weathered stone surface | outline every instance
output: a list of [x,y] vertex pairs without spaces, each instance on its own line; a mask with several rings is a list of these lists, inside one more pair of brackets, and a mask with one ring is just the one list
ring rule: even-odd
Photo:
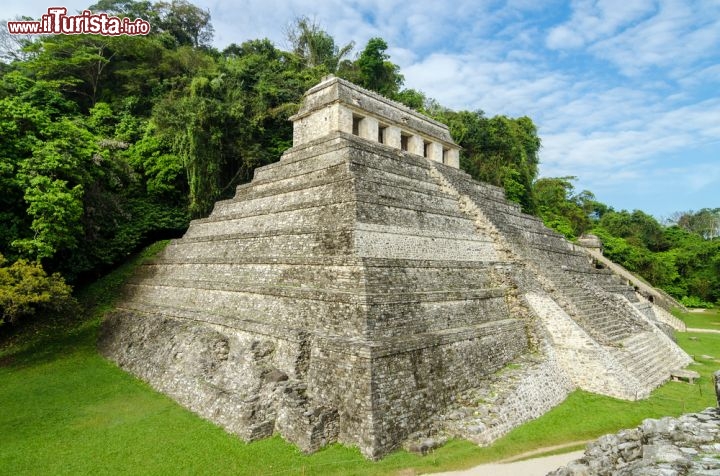
[[[367,456],[376,459],[406,441],[423,453],[448,437],[461,436],[485,445],[561,402],[575,387],[629,399],[641,398],[690,360],[657,326],[651,309],[640,308],[635,293],[606,270],[596,270],[587,254],[508,201],[500,188],[475,182],[456,165],[456,151],[446,127],[385,99],[334,77],[313,88],[295,119],[295,142],[279,162],[257,169],[252,183],[238,187],[235,198],[218,202],[209,217],[193,221],[182,239],[173,241],[154,261],[143,266],[128,284],[124,300],[105,320],[98,345],[103,354],[194,411],[249,441],[278,433],[308,453],[334,441],[357,446]],[[635,456],[638,446],[625,446],[617,453],[623,458]]]
[[614,435],[606,435],[589,444],[583,457],[551,473],[552,476],[583,475],[593,476],[598,475],[699,475],[720,474],[720,408],[709,408],[700,413],[684,415],[678,418],[667,417],[657,420],[646,419],[638,428],[631,430],[624,430]]

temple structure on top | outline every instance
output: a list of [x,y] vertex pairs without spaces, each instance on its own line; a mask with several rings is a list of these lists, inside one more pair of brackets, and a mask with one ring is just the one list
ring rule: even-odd
[[430,435],[455,436],[486,444],[555,406],[576,388],[624,399],[641,399],[691,360],[666,334],[671,327],[682,328],[682,323],[635,291],[628,283],[586,249],[569,242],[505,198],[503,189],[475,181],[458,167],[459,150],[446,127],[403,106],[338,78],[328,78],[308,91],[294,122],[294,142],[278,162],[256,169],[251,183],[239,186],[233,199],[218,201],[209,217],[192,221],[183,238],[171,242],[154,260],[143,265],[127,285],[125,298],[104,321],[98,345],[103,354],[190,409],[249,442],[278,433],[308,453],[334,441],[356,446],[369,458],[379,458],[403,444]]
[[447,126],[431,119],[401,104],[359,87],[345,80],[330,76],[308,91],[300,111],[289,119],[293,122],[293,146],[299,146],[337,131],[350,134],[441,163],[459,169],[459,146],[453,142]]

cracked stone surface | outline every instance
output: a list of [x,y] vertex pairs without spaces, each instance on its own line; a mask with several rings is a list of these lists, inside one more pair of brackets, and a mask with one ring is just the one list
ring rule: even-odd
[[606,435],[589,444],[583,457],[549,474],[553,476],[607,475],[622,476],[644,475],[651,476],[720,475],[720,408],[708,408],[702,412],[683,415],[677,418],[648,419],[635,429],[622,431],[615,434]]

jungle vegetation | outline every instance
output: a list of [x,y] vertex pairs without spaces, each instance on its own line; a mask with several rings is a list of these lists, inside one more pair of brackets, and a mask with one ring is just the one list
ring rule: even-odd
[[184,0],[162,1],[101,0],[89,10],[148,20],[154,28],[147,36],[50,35],[30,37],[9,36],[4,25],[0,28],[0,307],[0,323],[18,325],[34,316],[67,310],[75,304],[69,286],[90,282],[118,265],[142,245],[164,238],[180,236],[192,218],[206,216],[216,200],[232,196],[237,185],[251,180],[254,168],[276,161],[292,143],[290,117],[298,109],[303,93],[329,72],[389,97],[447,124],[457,143],[462,146],[461,167],[477,179],[504,187],[508,197],[571,239],[590,230],[602,238],[608,256],[692,305],[709,305],[720,300],[720,208],[678,213],[670,223],[661,223],[641,211],[617,211],[597,201],[591,191],[574,192],[572,177],[538,178],[540,140],[530,117],[487,116],[481,111],[453,111],[416,90],[404,88],[404,76],[388,54],[388,44],[378,37],[357,48],[354,43],[340,45],[314,21],[301,17],[286,30],[289,52],[279,48],[267,39],[257,39],[219,49],[212,46],[213,29],[209,13]]

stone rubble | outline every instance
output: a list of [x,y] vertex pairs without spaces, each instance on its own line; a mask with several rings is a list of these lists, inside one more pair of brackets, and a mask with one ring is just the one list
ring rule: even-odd
[[583,457],[548,474],[548,476],[681,476],[689,475],[700,476],[720,476],[720,408],[709,408],[699,413],[686,414],[677,418],[667,417],[660,419],[646,419],[637,428],[623,430],[615,434],[606,435],[589,444]]

